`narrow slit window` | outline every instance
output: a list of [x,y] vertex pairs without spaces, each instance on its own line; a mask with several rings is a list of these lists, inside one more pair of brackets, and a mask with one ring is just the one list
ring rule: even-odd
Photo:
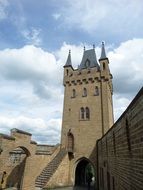
[[69,72],[67,68],[66,73],[67,75],[67,77]]
[[76,96],[76,90],[74,88],[72,91],[72,98],[75,98]]
[[103,61],[103,70],[105,70],[106,66],[105,68],[105,63]]

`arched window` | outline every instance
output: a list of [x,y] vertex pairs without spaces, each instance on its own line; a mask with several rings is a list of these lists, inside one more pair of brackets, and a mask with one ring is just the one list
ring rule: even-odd
[[86,112],[86,119],[90,119],[90,111],[88,107],[87,106],[85,110]]
[[75,98],[76,96],[76,90],[74,88],[72,91],[72,98]]
[[87,95],[87,89],[85,87],[83,90],[83,97],[86,97]]
[[97,85],[95,88],[95,95],[94,93],[95,96],[99,95],[99,89]]
[[83,119],[84,119],[84,110],[83,106],[80,110],[80,118]]

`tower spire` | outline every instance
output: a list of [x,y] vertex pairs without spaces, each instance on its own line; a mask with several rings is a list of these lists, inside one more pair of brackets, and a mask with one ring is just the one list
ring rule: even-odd
[[105,44],[106,43],[102,42],[101,55],[100,59],[107,59],[105,49],[105,46],[104,48]]
[[65,65],[63,66],[72,66],[71,57],[71,50],[69,50],[69,52],[67,60]]

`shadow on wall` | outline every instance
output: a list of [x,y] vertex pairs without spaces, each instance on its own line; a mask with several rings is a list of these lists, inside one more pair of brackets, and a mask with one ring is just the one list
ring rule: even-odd
[[25,157],[24,160],[18,165],[13,169],[7,178],[6,182],[6,186],[7,188],[10,187],[15,187],[19,189],[20,189],[20,188],[22,184],[23,177],[25,165],[26,159]]

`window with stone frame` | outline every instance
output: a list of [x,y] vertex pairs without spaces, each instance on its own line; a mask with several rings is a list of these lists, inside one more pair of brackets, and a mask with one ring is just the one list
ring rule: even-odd
[[80,109],[80,119],[83,120],[86,118],[84,116],[85,112],[85,111],[83,107]]
[[98,86],[95,86],[95,90],[94,95],[97,96],[99,95],[99,90]]
[[86,119],[90,119],[90,111],[88,107],[86,107],[85,110],[86,115]]
[[72,96],[70,97],[75,98],[76,96],[76,90],[74,88],[72,91]]
[[90,118],[90,111],[88,107],[84,108],[83,106],[81,109],[80,107],[80,120],[89,120]]
[[81,96],[86,97],[87,95],[87,89],[85,87],[83,90],[83,95]]

